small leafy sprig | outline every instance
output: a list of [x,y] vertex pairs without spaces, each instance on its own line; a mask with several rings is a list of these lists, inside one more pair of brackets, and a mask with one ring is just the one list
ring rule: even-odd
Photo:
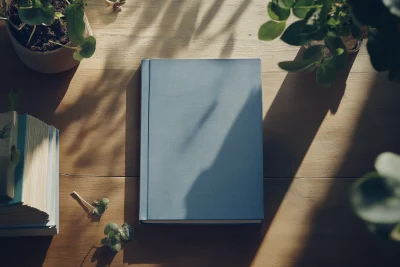
[[104,198],[100,199],[96,199],[93,203],[94,208],[92,212],[94,214],[98,216],[100,216],[104,213],[107,208],[108,202],[109,204],[109,199],[107,198]]
[[101,240],[101,244],[107,246],[113,250],[113,251],[117,252],[121,249],[122,245],[123,242],[127,242],[133,240],[133,229],[129,224],[125,223],[122,224],[120,228],[118,228],[117,224],[113,223],[109,223],[105,226],[104,233],[107,236]]
[[105,211],[109,202],[109,199],[107,198],[97,199],[91,204],[83,198],[75,191],[73,191],[72,194],[76,195],[79,199],[90,207],[92,208],[91,214],[98,215],[96,216],[101,216]]

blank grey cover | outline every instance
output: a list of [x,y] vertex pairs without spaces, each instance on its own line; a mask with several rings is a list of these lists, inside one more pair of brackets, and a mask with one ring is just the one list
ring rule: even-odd
[[263,220],[263,186],[261,64],[260,59],[155,59],[142,61],[142,86],[140,200],[140,220]]

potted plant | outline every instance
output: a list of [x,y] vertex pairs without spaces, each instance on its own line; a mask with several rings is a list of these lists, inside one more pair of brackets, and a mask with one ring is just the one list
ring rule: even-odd
[[[296,61],[279,62],[279,67],[286,71],[293,72],[301,71],[310,72],[316,70],[316,79],[321,85],[328,86],[334,81],[337,71],[343,70],[346,66],[348,53],[358,51],[363,37],[362,28],[358,25],[353,23],[350,6],[346,0],[273,0],[267,5],[268,13],[271,19],[260,27],[258,34],[260,40],[269,41],[281,36],[281,40],[288,44],[298,46],[304,46],[307,48],[303,56],[302,60]],[[299,20],[293,23],[286,28],[286,22],[292,12]]]
[[400,156],[390,152],[386,152],[379,155],[375,163],[376,172],[369,173],[364,177],[358,180],[353,186],[351,190],[351,203],[355,212],[361,219],[365,221],[370,230],[385,238],[397,241],[400,241]]
[[389,80],[393,80],[400,76],[400,52],[398,48],[400,41],[400,0],[347,0],[351,6],[354,19],[359,24],[368,26],[368,39],[367,48],[373,67],[378,71],[389,71]]
[[[288,44],[307,47],[302,60],[282,62],[278,63],[281,69],[292,72],[302,71],[309,72],[316,70],[316,78],[321,85],[328,86],[334,81],[337,71],[343,70],[346,66],[348,54],[359,50],[362,40],[369,36],[367,46],[373,67],[378,71],[384,71],[389,70],[389,79],[393,80],[400,71],[400,53],[396,46],[400,41],[400,0],[273,0],[267,5],[268,13],[272,20],[267,22],[260,27],[258,35],[260,40],[269,41],[281,36],[281,40]],[[286,21],[292,13],[300,19],[286,28]]]
[[96,45],[96,40],[93,36],[87,19],[85,15],[84,10],[86,3],[82,0],[0,0],[0,19],[7,22],[6,28],[16,52],[23,62],[29,67],[37,71],[45,73],[58,73],[69,69],[78,64],[81,59],[91,57],[94,53]]

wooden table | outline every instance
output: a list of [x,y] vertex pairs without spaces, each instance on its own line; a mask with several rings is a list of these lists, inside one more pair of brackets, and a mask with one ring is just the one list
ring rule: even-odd
[[[313,74],[288,74],[278,69],[277,62],[294,59],[300,49],[286,45],[279,41],[263,42],[257,39],[258,27],[268,19],[266,10],[267,0],[185,0],[128,0],[121,12],[112,13],[101,1],[88,0],[87,14],[97,39],[97,50],[94,56],[68,72],[52,75],[37,74],[26,68],[15,55],[4,29],[4,24],[0,24],[0,53],[1,63],[0,111],[7,111],[7,94],[12,87],[23,91],[18,109],[20,113],[27,112],[60,129],[60,235],[53,237],[1,238],[1,266],[106,266],[155,266],[160,267],[185,266],[274,266],[278,267],[399,266],[398,253],[400,245],[382,240],[369,233],[351,211],[348,202],[348,191],[355,179],[373,169],[374,158],[382,151],[400,152],[400,130],[398,117],[400,109],[400,84],[388,83],[385,74],[376,74],[370,64],[365,47],[353,59],[347,70],[339,75],[332,88],[322,88],[317,85]],[[207,58],[262,57],[264,124],[264,168],[265,220],[262,226],[138,226],[138,213],[140,73],[139,69],[141,58]],[[136,238],[116,255],[99,246],[105,224],[111,221],[120,224],[125,221],[136,227]],[[74,189],[89,200],[107,196],[110,200],[109,208],[98,222],[88,218],[86,211],[70,194]]]

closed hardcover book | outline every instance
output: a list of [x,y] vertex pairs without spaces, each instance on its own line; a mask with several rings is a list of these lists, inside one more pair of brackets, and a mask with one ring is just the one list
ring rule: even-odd
[[154,59],[142,61],[141,108],[141,148],[140,181],[140,222],[145,223],[257,223],[263,219],[263,167],[261,73],[261,59]]

